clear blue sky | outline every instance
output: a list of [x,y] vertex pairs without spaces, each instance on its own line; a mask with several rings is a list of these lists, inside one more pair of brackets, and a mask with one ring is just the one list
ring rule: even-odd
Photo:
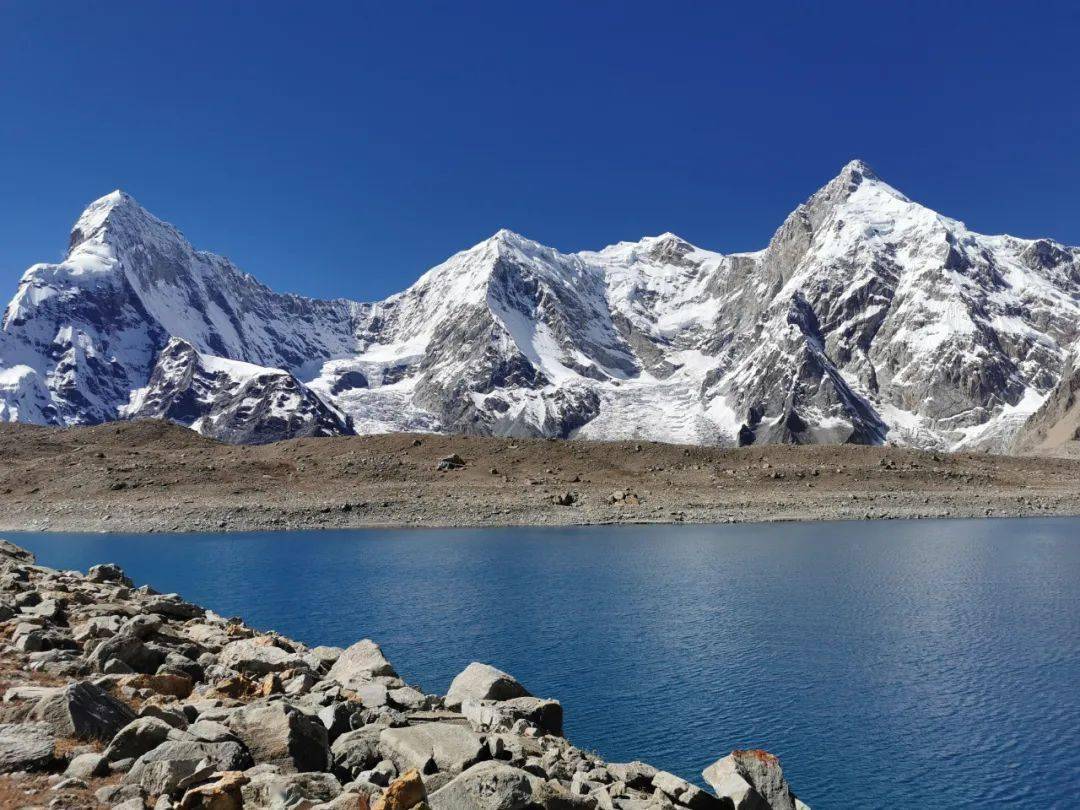
[[119,186],[183,230],[196,246],[223,254],[277,289],[372,300],[404,287],[429,266],[505,227],[564,250],[591,248],[671,230],[704,247],[727,251],[761,248],[789,211],[855,156],[909,195],[984,232],[1008,232],[1080,244],[1080,15],[1074,3],[965,2],[827,3],[393,3],[49,2],[0,0],[0,167],[0,298],[7,300],[26,265],[62,256],[70,225],[87,202]]

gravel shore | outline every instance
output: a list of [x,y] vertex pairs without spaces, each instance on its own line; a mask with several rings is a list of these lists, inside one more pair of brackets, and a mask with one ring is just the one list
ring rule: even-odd
[[420,527],[760,521],[1080,515],[1080,461],[1054,458],[932,453],[888,447],[784,446],[727,449],[645,443],[536,440],[409,434],[295,440],[260,446],[227,446],[162,422],[136,422],[64,429],[8,424],[0,426],[0,530],[179,532],[410,526]]

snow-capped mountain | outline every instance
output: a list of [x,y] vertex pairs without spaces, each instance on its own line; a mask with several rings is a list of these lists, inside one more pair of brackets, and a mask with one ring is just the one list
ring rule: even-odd
[[789,216],[763,251],[725,255],[698,248],[672,234],[567,255],[505,230],[428,271],[410,289],[377,303],[321,301],[273,292],[223,258],[195,250],[175,228],[153,217],[127,195],[117,191],[92,203],[77,221],[65,261],[30,267],[5,313],[0,338],[0,419],[67,425],[148,416],[167,418],[228,441],[266,441],[289,436],[410,430],[594,438],[634,438],[717,444],[784,442],[893,442],[923,447],[1004,449],[1059,382],[1080,336],[1080,251],[1054,242],[977,234],[905,197],[855,160]]
[[352,432],[351,421],[325,402],[288,372],[200,353],[189,342],[173,337],[159,355],[147,386],[133,392],[129,403],[120,409],[121,417],[162,419],[189,426],[207,436],[235,443],[261,443],[287,437],[344,435]]

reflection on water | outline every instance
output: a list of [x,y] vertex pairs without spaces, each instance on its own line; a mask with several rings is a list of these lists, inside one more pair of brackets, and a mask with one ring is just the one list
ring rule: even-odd
[[695,780],[704,765],[735,747],[762,746],[780,755],[795,790],[817,810],[832,807],[994,806],[1067,807],[1080,789],[1080,520],[946,521],[532,529],[345,531],[218,535],[18,535],[11,538],[35,550],[43,564],[84,569],[100,561],[118,561],[134,579],[307,642],[346,645],[364,636],[376,639],[406,679],[440,693],[468,662],[481,659],[514,673],[536,694],[560,698],[566,709],[568,738],[613,760],[642,759]]

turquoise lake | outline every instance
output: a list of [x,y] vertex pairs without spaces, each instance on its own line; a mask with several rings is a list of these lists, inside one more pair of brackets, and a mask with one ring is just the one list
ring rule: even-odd
[[347,645],[364,636],[377,640],[405,680],[440,694],[470,660],[487,661],[516,675],[533,693],[563,701],[568,739],[613,761],[641,759],[699,782],[702,767],[736,747],[763,747],[780,756],[794,790],[815,809],[860,807],[1076,807],[1080,796],[1080,519],[755,524],[751,525],[340,531],[187,535],[7,534],[49,566],[84,569],[97,562],[117,562],[136,580],[312,644]]

